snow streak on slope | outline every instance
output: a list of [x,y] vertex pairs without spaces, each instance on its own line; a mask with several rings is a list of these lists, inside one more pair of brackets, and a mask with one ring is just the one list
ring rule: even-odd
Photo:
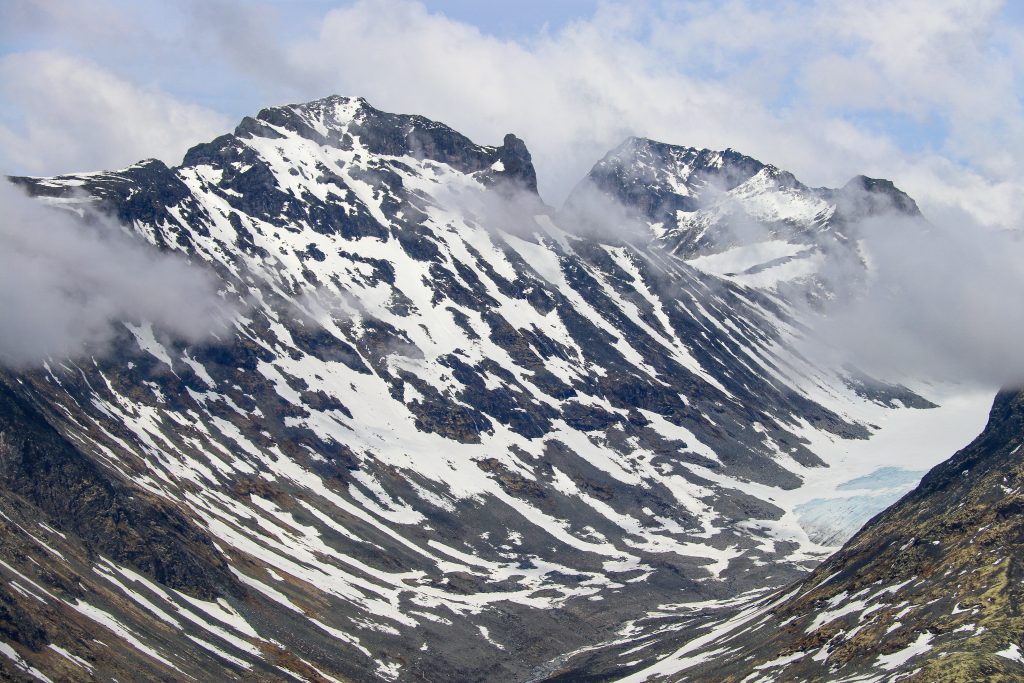
[[[853,382],[792,352],[799,325],[779,296],[688,265],[658,245],[570,232],[539,199],[528,151],[513,135],[497,148],[477,145],[436,121],[381,112],[359,99],[333,97],[304,105],[265,110],[230,134],[191,149],[178,169],[151,160],[120,172],[19,181],[41,199],[111,212],[147,241],[213,267],[222,279],[224,299],[243,307],[230,335],[207,344],[183,344],[143,321],[127,322],[110,357],[47,364],[41,371],[6,377],[6,384],[41,407],[67,440],[115,475],[181,511],[208,535],[231,575],[191,601],[123,564],[101,559],[85,570],[91,582],[128,600],[121,612],[55,594],[38,598],[99,622],[159,666],[184,669],[200,648],[237,673],[273,660],[299,676],[517,678],[548,657],[593,643],[600,631],[670,602],[732,598],[744,590],[782,585],[826,552],[799,524],[796,505],[818,494],[788,495],[841,461],[843,474],[833,485],[870,472],[844,444],[869,437],[882,416],[918,413],[890,400],[893,394],[928,405],[909,389]],[[693,197],[698,186],[688,167],[718,168],[721,182],[765,221],[802,221],[818,205],[802,203],[782,185],[760,188],[755,161],[744,186],[728,153],[682,155],[656,175],[679,197]],[[194,622],[207,634],[172,643],[150,635],[167,620]],[[268,655],[276,650],[301,652],[298,662]]]
[[563,681],[591,677],[629,681],[687,680],[786,681],[1020,680],[1023,668],[1017,644],[1021,637],[1019,575],[1022,473],[1019,454],[1024,427],[1024,396],[1015,390],[997,394],[985,429],[973,442],[930,471],[913,491],[868,523],[839,551],[799,583],[772,596],[745,604],[707,603],[691,610],[676,610],[673,624],[649,619],[642,628],[634,626],[601,654],[591,649],[583,667],[570,665]]

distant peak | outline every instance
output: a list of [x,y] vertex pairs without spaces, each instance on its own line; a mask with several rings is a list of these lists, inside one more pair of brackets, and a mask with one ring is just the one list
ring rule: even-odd
[[[722,151],[670,144],[643,137],[631,136],[607,154],[593,167],[579,189],[580,193],[586,193],[592,187],[612,197],[650,222],[661,222],[672,219],[678,211],[693,211],[699,204],[697,199],[710,185],[721,190],[728,191],[748,180],[766,167],[762,162],[729,149]],[[567,201],[567,206],[580,199],[580,194],[574,199],[572,195]]]
[[840,204],[848,215],[857,216],[877,215],[893,209],[912,216],[920,216],[921,212],[915,201],[908,195],[897,187],[891,180],[871,178],[863,175],[858,175],[853,178],[837,192]]
[[762,162],[729,148],[721,150],[673,144],[644,137],[630,136],[612,150],[597,164],[596,169],[603,165],[614,164],[652,165],[678,169],[685,168],[687,173],[700,173],[708,170],[721,169],[732,175],[751,176],[766,166]]
[[658,154],[662,154],[673,151],[688,153],[692,153],[709,152],[711,150],[704,150],[692,147],[671,144],[655,140],[651,138],[636,136],[629,136],[621,143],[612,149],[605,157],[621,155],[624,152],[637,152],[648,151]]

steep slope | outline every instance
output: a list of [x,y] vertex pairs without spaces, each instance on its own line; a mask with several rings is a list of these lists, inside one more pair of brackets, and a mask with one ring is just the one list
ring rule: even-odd
[[[237,647],[228,625],[242,620],[217,597],[223,595],[254,603],[208,535],[173,504],[100,467],[51,427],[37,406],[0,383],[0,519],[3,586],[0,590],[0,630],[6,642],[0,672],[5,680],[47,676],[62,680],[86,679],[93,673],[128,679],[173,679],[184,675],[197,680],[212,674],[223,680],[236,679],[236,672],[209,656],[210,649]],[[142,644],[133,634],[144,632],[159,645],[152,649]],[[177,652],[174,663],[156,652],[161,648]],[[139,606],[162,605],[166,611],[157,615]],[[140,604],[133,604],[127,595],[137,596]]]
[[[843,366],[841,382],[868,400],[894,407],[932,408],[935,404],[900,384],[901,377],[883,383],[849,366],[847,354],[828,351],[830,344],[842,343],[843,333],[833,333],[828,314],[847,315],[867,293],[876,303],[891,295],[893,272],[878,272],[879,262],[895,267],[892,240],[927,240],[932,229],[912,199],[888,181],[858,176],[839,189],[809,187],[788,172],[732,150],[717,151],[672,145],[643,138],[629,138],[599,161],[573,191],[559,215],[563,225],[586,234],[607,234],[608,227],[594,231],[592,223],[625,222],[630,226],[623,234],[634,243],[653,243],[700,271],[758,292],[813,331],[811,344],[796,334],[796,346],[816,355],[824,351],[821,366]],[[791,506],[811,540],[826,545],[839,545],[872,516],[907,492],[933,462],[934,452],[958,447],[981,428],[991,393],[977,400],[976,416],[963,436],[924,443],[919,435],[933,433],[938,425],[905,424],[885,430],[885,444],[876,441],[868,451],[846,448],[847,454],[837,454],[829,443],[816,445],[816,453],[834,452],[828,460],[834,474],[838,458],[853,463],[896,448],[904,453],[897,468],[883,458],[877,468],[844,478],[811,477],[815,482],[803,489],[818,491],[818,497],[794,499]],[[908,457],[907,448],[927,454],[924,458]],[[872,424],[885,424],[890,416],[870,418]]]
[[[101,640],[184,672],[194,671],[197,646],[230,675],[405,679],[513,680],[527,677],[536,664],[610,636],[621,622],[682,600],[725,599],[753,588],[778,587],[801,575],[828,550],[809,539],[794,509],[810,482],[871,474],[877,461],[847,456],[892,415],[948,421],[942,410],[913,410],[889,399],[898,388],[858,385],[795,354],[788,343],[801,329],[781,298],[692,268],[657,245],[566,230],[536,194],[536,179],[525,144],[511,135],[498,147],[479,146],[441,123],[379,111],[360,99],[332,97],[307,104],[267,109],[226,135],[191,149],[176,169],[149,160],[122,171],[15,180],[42,201],[89,216],[108,213],[155,247],[180,252],[219,276],[231,333],[201,344],[185,344],[140,319],[119,327],[108,355],[74,361],[54,359],[37,370],[3,373],[13,406],[28,406],[113,490],[179,520],[169,537],[158,519],[142,544],[189,542],[216,580],[183,579],[192,555],[164,570],[100,541],[94,527],[62,527],[49,507],[16,522],[39,541],[30,568],[15,554],[2,558],[18,573],[75,571],[84,587],[74,596],[42,588],[32,597],[59,615],[82,604],[117,604],[119,628],[107,621]],[[95,654],[50,640],[10,641],[12,661],[51,672],[52,642],[84,661]],[[45,438],[12,416],[12,427],[24,449]],[[167,636],[168,624],[198,629],[184,640]],[[48,527],[68,536],[68,546],[56,543]]]
[[[641,649],[638,641],[626,639],[613,646],[630,654],[593,656],[587,670],[564,675],[558,680],[704,680],[737,681],[1015,681],[1024,679],[1024,631],[1022,575],[1024,571],[1024,466],[1020,454],[1024,439],[1024,392],[1005,392],[996,397],[985,431],[971,444],[928,473],[915,490],[873,520],[835,555],[793,588],[778,596],[702,624],[703,633],[646,638]],[[673,653],[665,651],[670,642],[690,641]]]

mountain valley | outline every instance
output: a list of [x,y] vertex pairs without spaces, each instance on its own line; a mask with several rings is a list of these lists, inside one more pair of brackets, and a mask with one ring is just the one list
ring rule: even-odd
[[[177,168],[150,159],[119,171],[10,179],[35,200],[92,228],[107,225],[212,274],[222,303],[205,340],[183,341],[143,319],[118,322],[105,351],[0,371],[0,575],[0,673],[14,680],[644,680],[644,676],[709,680],[882,680],[907,672],[929,681],[945,652],[960,676],[1021,675],[1013,588],[1019,395],[1000,393],[985,433],[948,463],[919,478],[982,431],[994,393],[886,377],[829,363],[808,344],[812,314],[856,293],[872,275],[870,248],[858,235],[860,221],[887,215],[923,222],[917,204],[889,181],[858,177],[840,189],[809,188],[787,172],[733,151],[698,150],[632,137],[599,161],[559,209],[542,201],[527,144],[510,133],[499,146],[479,145],[438,121],[380,111],[361,98],[335,97],[263,110],[230,133],[191,148]],[[901,623],[886,639],[881,617]],[[992,562],[971,552],[982,543]]]

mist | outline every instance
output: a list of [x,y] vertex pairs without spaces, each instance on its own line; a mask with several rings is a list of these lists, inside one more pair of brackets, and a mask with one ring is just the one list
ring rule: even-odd
[[837,353],[836,363],[848,363],[879,378],[933,382],[954,382],[988,387],[1024,385],[1024,307],[1020,304],[1024,288],[1024,236],[1013,230],[998,230],[978,224],[965,215],[936,217],[932,220],[892,208],[859,219],[849,226],[850,237],[857,239],[857,251],[829,252],[821,276],[831,290],[843,293],[811,314],[814,342],[823,342]]
[[[210,271],[190,264],[180,255],[161,252],[104,216],[90,213],[88,222],[66,208],[57,208],[31,198],[11,183],[0,181],[0,241],[4,246],[0,253],[0,364],[16,369],[35,366],[48,359],[64,359],[105,353],[120,321],[151,322],[156,333],[195,343],[227,329],[233,309],[217,295],[217,281]],[[74,201],[74,207],[81,212],[87,201]]]
[[613,241],[647,242],[651,237],[650,229],[639,212],[626,206],[620,201],[595,185],[591,178],[587,177],[578,184],[558,212],[557,217],[559,225],[571,233],[598,240]]

